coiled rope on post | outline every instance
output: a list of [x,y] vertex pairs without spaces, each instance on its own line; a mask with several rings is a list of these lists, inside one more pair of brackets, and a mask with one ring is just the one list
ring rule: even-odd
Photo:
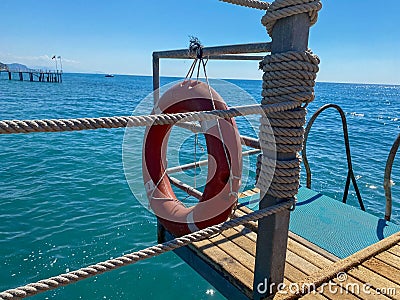
[[[268,114],[268,118],[264,116],[261,117],[260,136],[260,145],[266,151],[271,151],[272,140],[275,139],[276,151],[283,153],[293,153],[302,150],[306,111],[304,107],[310,102],[314,100],[314,88],[316,77],[318,70],[319,58],[309,51],[303,53],[291,51],[289,52],[271,55],[265,57],[260,66],[265,73],[263,77],[264,81],[262,94],[263,98],[262,104],[272,104],[281,103],[285,101],[295,100],[298,104],[296,108],[290,111],[280,112]],[[294,197],[297,193],[299,184],[300,164],[301,158],[297,154],[295,159],[290,161],[281,161],[266,157],[260,158],[260,163],[264,171],[265,176],[259,176],[257,186],[261,189],[268,189],[268,194],[281,198],[289,198]],[[272,127],[273,135],[264,128],[270,124]]]
[[220,1],[228,3],[246,7],[253,8],[261,10],[267,10],[270,5],[268,2],[256,0],[220,0]]
[[[262,104],[273,104],[293,101],[297,103],[296,108],[282,112],[272,113],[261,117],[260,134],[260,145],[264,154],[258,158],[257,185],[261,190],[274,197],[281,198],[294,198],[298,191],[301,158],[297,153],[302,149],[306,112],[305,108],[314,98],[314,87],[320,59],[309,50],[304,52],[292,51],[267,55],[260,64],[260,68],[264,71],[263,79]],[[317,21],[318,12],[322,6],[319,0],[276,0],[269,7],[265,15],[262,19],[262,23],[266,26],[268,32],[272,37],[272,31],[277,20],[299,14],[308,13],[310,17],[310,27]],[[275,152],[293,154],[294,159],[282,160],[272,157]],[[272,126],[272,132],[268,127]],[[272,146],[276,144],[276,150]]]
[[35,132],[61,132],[68,131],[91,130],[105,128],[112,128],[133,127],[159,125],[172,125],[178,122],[203,121],[221,118],[231,118],[239,116],[244,116],[254,114],[267,114],[287,110],[296,107],[295,101],[286,101],[288,102],[263,105],[253,105],[233,107],[226,110],[219,110],[195,112],[168,114],[133,116],[126,116],[91,118],[65,119],[35,120],[6,120],[0,121],[0,134],[30,133]]
[[290,200],[246,215],[238,218],[232,219],[226,222],[200,230],[164,243],[149,247],[145,249],[118,257],[119,258],[112,259],[71,272],[43,280],[13,289],[10,289],[0,293],[0,300],[20,299],[36,295],[40,293],[71,284],[85,279],[91,277],[99,275],[109,271],[141,261],[179,248],[195,242],[203,240],[216,234],[228,229],[275,214],[292,207],[295,201]]
[[308,13],[310,17],[310,26],[314,25],[317,21],[318,17],[318,12],[322,7],[322,3],[318,0],[275,0],[269,7],[266,13],[261,21],[266,28],[269,35],[271,36],[273,28],[277,20],[288,17],[298,14],[304,13]]

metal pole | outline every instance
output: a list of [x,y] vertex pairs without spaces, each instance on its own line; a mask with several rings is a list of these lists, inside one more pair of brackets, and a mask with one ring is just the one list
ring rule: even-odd
[[59,61],[60,59],[60,63],[61,73],[63,68],[62,65],[62,61],[61,56],[58,56]]
[[397,152],[400,146],[400,133],[392,146],[392,147],[389,154],[386,165],[385,169],[384,180],[384,185],[386,201],[385,220],[390,221],[392,210],[392,199],[391,186],[392,184],[391,179],[391,175],[393,163]]
[[[211,56],[215,56],[227,54],[234,54],[257,53],[265,53],[271,51],[271,43],[267,42],[263,43],[259,43],[243,44],[220,46],[212,47],[203,47],[203,56],[206,57]],[[193,58],[197,57],[195,53],[191,53],[186,49],[182,49],[178,50],[164,51],[154,52],[152,57],[163,58]]]
[[153,56],[153,93],[154,103],[155,105],[158,101],[160,95],[159,92],[160,83],[159,66],[159,58],[154,51]]
[[57,57],[55,56],[54,55],[56,67],[56,72],[57,74],[58,70]]

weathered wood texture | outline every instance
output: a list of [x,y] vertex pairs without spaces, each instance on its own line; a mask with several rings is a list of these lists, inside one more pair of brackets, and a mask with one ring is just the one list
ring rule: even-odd
[[[217,273],[218,275],[231,285],[229,286],[220,282],[219,286],[215,286],[221,293],[228,297],[232,297],[232,290],[240,291],[239,294],[248,298],[253,298],[253,287],[257,233],[257,224],[253,221],[253,226],[247,227],[241,226],[227,230],[222,233],[204,241],[194,243],[183,250],[176,253],[204,277],[211,282],[215,283]],[[339,259],[334,256],[315,246],[310,248],[312,244],[294,234],[291,234],[288,241],[288,250],[286,256],[284,283],[287,285],[301,280],[318,270],[327,267]],[[245,192],[240,196],[250,196],[259,192],[257,189]],[[243,214],[249,210],[245,208],[241,208],[234,213],[238,216]],[[211,267],[209,271],[204,270]]]
[[[205,278],[209,281],[224,295],[229,299],[254,298],[253,285],[258,225],[256,221],[248,224],[227,230],[222,233],[211,238],[188,246],[176,253]],[[400,244],[397,244],[362,262],[357,266],[330,281],[330,288],[328,282],[316,287],[316,292],[304,295],[301,299],[365,299],[369,300],[378,299],[400,299]],[[340,259],[290,231],[287,246],[283,284],[287,287],[292,285],[296,289],[303,282],[319,273],[329,270],[336,264],[341,262]],[[296,299],[300,297],[289,293],[285,295],[278,293],[268,299]],[[250,209],[246,207],[241,207],[234,212],[236,217],[249,213]],[[259,191],[257,188],[241,193],[241,197],[256,195]]]
[[[366,299],[370,300],[379,299],[400,299],[400,245],[395,245],[363,262],[348,271],[342,273],[331,281],[335,284],[329,289],[328,281],[316,289],[318,297],[321,296],[327,299]],[[300,299],[313,299],[310,293]]]
[[[195,243],[188,247],[216,270],[223,274],[231,284],[241,291],[249,298],[253,298],[253,284],[257,234],[253,231],[243,226],[239,226],[228,230],[210,239]],[[287,285],[300,281],[315,272],[332,264],[336,259],[332,260],[309,248],[305,245],[293,235],[288,241],[288,250],[286,256],[284,283]],[[321,252],[325,251],[320,249]]]

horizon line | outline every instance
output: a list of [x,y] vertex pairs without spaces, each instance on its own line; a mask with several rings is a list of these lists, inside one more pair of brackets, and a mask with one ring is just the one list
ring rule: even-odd
[[[97,72],[91,73],[93,72],[67,72],[63,71],[63,74],[78,74],[99,75],[112,74],[118,76],[127,76],[154,77],[151,75],[143,74],[139,74],[117,73]],[[322,83],[343,84],[349,84],[370,85],[379,85],[396,86],[400,86],[400,83],[376,83],[354,82],[348,82],[344,81],[342,82],[338,82],[322,80],[316,80],[316,83]],[[241,80],[258,81],[262,81],[262,78],[258,79],[250,78],[225,78],[209,77],[209,79],[230,80]],[[162,75],[164,76],[160,76],[161,79],[161,77],[168,78],[174,78],[183,79],[184,77],[172,75]]]

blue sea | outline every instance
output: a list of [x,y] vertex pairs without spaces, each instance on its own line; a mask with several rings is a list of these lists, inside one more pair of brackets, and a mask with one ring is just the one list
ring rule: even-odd
[[[0,135],[0,290],[16,287],[150,246],[156,243],[156,219],[143,202],[144,192],[140,168],[142,129],[119,129],[56,133]],[[151,112],[152,77],[118,75],[113,78],[106,78],[102,75],[76,74],[65,74],[63,84],[8,81],[3,74],[0,78],[0,120],[90,117],[127,115]],[[316,87],[316,100],[308,106],[309,116],[324,104],[333,103],[340,105],[346,111],[354,171],[367,211],[379,217],[384,217],[385,200],[383,182],[385,164],[390,148],[400,131],[400,86],[326,83],[318,83]],[[33,299],[224,299],[213,287],[171,252],[70,286],[38,295]],[[327,110],[316,122],[310,134],[307,151],[313,174],[312,188],[341,202],[347,171],[347,166],[340,119],[335,111]],[[261,101],[261,81],[243,80],[212,81],[212,84],[231,106],[250,104]],[[203,142],[200,138],[194,158],[194,135],[182,129],[171,137],[169,166],[205,158]],[[400,153],[393,166],[393,221],[400,224]],[[252,157],[245,162],[244,189],[254,186],[256,157]],[[241,133],[256,137],[257,117],[237,120]],[[205,175],[188,171],[176,176],[191,184],[195,183],[201,189]],[[359,206],[352,186],[348,201],[349,205]],[[174,82],[178,78],[162,78],[162,85]],[[182,193],[176,192],[181,199],[186,198]],[[300,180],[305,184],[305,173]]]

